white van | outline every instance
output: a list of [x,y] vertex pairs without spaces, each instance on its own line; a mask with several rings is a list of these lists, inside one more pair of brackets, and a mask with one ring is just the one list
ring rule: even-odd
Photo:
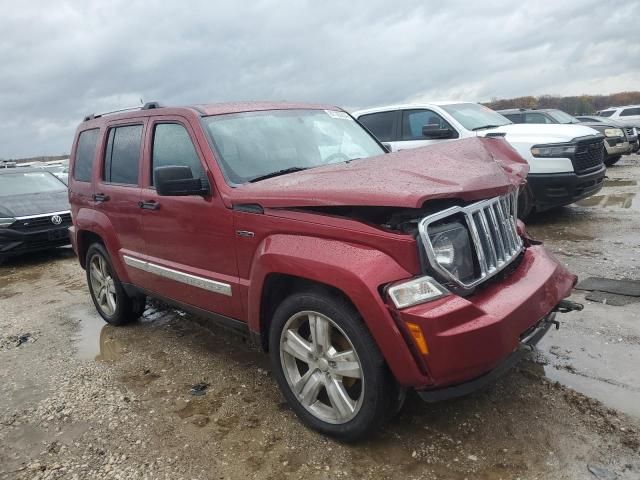
[[353,112],[353,116],[392,151],[428,146],[437,142],[448,141],[476,136],[503,136],[530,165],[527,188],[521,192],[519,203],[520,216],[524,217],[532,210],[542,211],[569,204],[592,195],[602,188],[606,170],[603,160],[604,148],[604,136],[592,128],[579,125],[545,124],[514,124],[505,117],[490,109],[479,104],[467,102],[437,102],[379,107]]

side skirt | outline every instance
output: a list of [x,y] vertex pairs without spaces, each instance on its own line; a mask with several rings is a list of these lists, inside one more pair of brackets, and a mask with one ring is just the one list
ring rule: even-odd
[[211,312],[192,305],[177,301],[157,294],[147,290],[128,283],[122,283],[123,287],[129,296],[136,296],[143,295],[154,298],[167,304],[208,320],[224,328],[251,338],[252,340],[259,339],[261,336],[250,331],[247,323],[233,318]]

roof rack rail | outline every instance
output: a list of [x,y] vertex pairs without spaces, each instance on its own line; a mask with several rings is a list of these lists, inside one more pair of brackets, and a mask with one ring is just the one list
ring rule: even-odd
[[107,115],[136,110],[146,110],[162,108],[165,106],[158,102],[147,102],[142,105],[134,106],[106,112],[92,114],[85,116],[83,120],[84,122]]

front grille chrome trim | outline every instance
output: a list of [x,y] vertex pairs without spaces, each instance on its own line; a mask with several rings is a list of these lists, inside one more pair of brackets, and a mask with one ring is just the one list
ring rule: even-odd
[[[419,235],[424,247],[429,264],[438,273],[447,280],[465,290],[472,289],[500,272],[515,260],[523,250],[524,246],[523,241],[517,233],[517,189],[503,196],[491,198],[462,207],[452,207],[424,218],[418,223]],[[437,262],[435,252],[428,233],[430,225],[455,215],[463,216],[466,222],[479,268],[479,274],[470,282],[463,282],[443,267]]]

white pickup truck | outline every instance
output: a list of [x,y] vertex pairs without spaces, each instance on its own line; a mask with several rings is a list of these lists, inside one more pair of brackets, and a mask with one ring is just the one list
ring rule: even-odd
[[530,165],[527,188],[522,191],[519,200],[519,213],[522,218],[533,210],[542,211],[569,204],[592,195],[602,188],[606,170],[603,160],[604,148],[604,136],[592,128],[579,125],[543,124],[514,124],[505,117],[490,109],[479,104],[467,102],[437,102],[380,107],[352,112],[354,116],[391,151],[422,147],[438,142],[478,136],[503,136],[511,145]]

